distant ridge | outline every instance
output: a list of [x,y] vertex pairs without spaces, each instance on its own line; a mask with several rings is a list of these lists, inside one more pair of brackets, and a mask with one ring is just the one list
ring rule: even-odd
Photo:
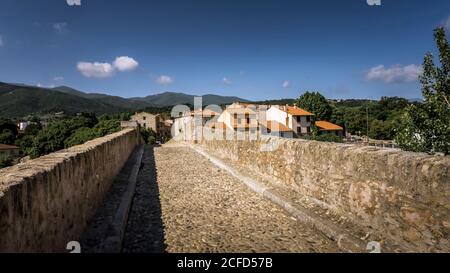
[[[194,105],[194,99],[195,95],[191,95],[183,93],[171,92],[164,92],[158,94],[152,95],[142,98],[131,98],[131,100],[143,101],[158,106],[171,106],[181,104],[187,104]],[[211,94],[207,94],[202,96],[202,102],[203,106],[214,104],[220,105],[223,104],[230,104],[236,101],[248,102],[248,100],[233,96],[222,96]]]
[[[12,84],[0,82],[0,116],[11,118],[18,118],[30,115],[38,115],[63,111],[67,114],[71,115],[81,112],[93,112],[97,114],[106,114],[130,111],[136,111],[144,109],[148,107],[157,108],[167,107],[179,104],[193,104],[195,96],[182,93],[170,92],[166,92],[141,98],[125,98],[98,93],[86,93],[67,86],[60,86],[53,88],[46,88],[21,84]],[[216,104],[220,105],[227,104],[237,101],[248,101],[237,97],[232,97],[209,94],[203,96],[203,105]]]

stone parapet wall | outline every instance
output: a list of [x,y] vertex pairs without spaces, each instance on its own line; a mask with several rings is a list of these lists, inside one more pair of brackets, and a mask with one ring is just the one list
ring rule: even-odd
[[129,128],[107,136],[90,141],[84,144],[50,154],[24,163],[0,170],[0,252],[54,252],[65,251],[67,242],[78,239],[85,227],[87,222],[93,215],[109,188],[111,183],[137,145],[142,142],[138,130]]
[[292,139],[268,138],[255,141],[232,141],[220,140],[204,141],[200,144],[213,154],[220,157],[228,158],[243,166],[259,172],[274,180],[283,183],[299,194],[308,196],[330,209],[348,217],[355,223],[363,227],[369,232],[376,232],[397,249],[405,251],[450,251],[450,157],[437,156],[386,149]]

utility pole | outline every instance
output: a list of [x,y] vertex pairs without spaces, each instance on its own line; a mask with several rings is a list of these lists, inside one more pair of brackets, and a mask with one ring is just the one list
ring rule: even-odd
[[366,126],[367,124],[367,141],[369,141],[369,118],[368,103],[366,106],[367,123]]

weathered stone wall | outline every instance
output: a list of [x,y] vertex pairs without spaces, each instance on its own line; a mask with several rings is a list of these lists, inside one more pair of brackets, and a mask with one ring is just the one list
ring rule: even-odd
[[258,171],[273,179],[286,184],[300,195],[305,195],[318,200],[335,211],[350,218],[355,223],[364,227],[368,230],[382,235],[385,240],[405,251],[450,251],[450,157],[437,156],[415,153],[410,153],[397,150],[300,140],[274,138],[255,141],[205,141],[201,144],[216,156],[229,158],[244,166]]
[[47,155],[18,165],[0,170],[0,252],[52,252],[65,251],[67,242],[78,239],[87,222],[95,212],[113,180],[140,141],[138,130],[134,129],[125,129],[120,132],[96,139],[81,145]]

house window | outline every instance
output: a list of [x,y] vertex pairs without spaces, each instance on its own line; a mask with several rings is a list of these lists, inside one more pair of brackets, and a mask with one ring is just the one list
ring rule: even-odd
[[306,127],[307,133],[310,133],[311,131],[310,127],[308,127],[310,126]]
[[299,134],[303,133],[301,131],[301,127],[297,127],[297,133]]
[[299,124],[301,121],[301,117],[300,116],[296,116],[296,120]]
[[248,116],[246,119],[247,124],[251,123],[250,122],[250,118]]
[[311,121],[311,117],[310,116],[306,116],[306,122],[310,123]]
[[143,120],[146,120],[146,116],[143,116]]
[[143,127],[146,128],[146,123],[143,123]]

